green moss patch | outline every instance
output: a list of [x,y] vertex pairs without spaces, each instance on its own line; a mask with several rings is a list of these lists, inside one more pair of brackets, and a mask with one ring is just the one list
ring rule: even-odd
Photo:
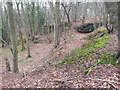
[[88,36],[82,39],[89,40],[93,40],[94,38],[95,37],[100,34],[104,34],[108,32],[107,31],[106,29],[102,29],[98,31],[95,31],[95,32],[88,35]]
[[103,30],[98,31],[98,33],[104,33],[109,32],[105,29],[101,29]]
[[10,49],[6,48],[3,47],[2,50],[2,57],[11,57],[12,55]]
[[[85,66],[85,70],[84,73],[86,74],[90,73],[90,71],[95,69],[98,68],[107,68],[110,66],[108,65],[120,66],[120,64],[116,63],[117,59],[116,59],[114,54],[107,52],[99,52],[100,49],[105,48],[108,43],[109,45],[110,40],[111,42],[110,35],[111,34],[107,34],[103,36],[94,40],[87,45],[81,49],[79,48],[71,52],[72,53],[56,65],[64,65],[73,64],[77,64],[75,63]],[[85,62],[88,62],[90,59],[90,63],[93,60],[97,60],[93,62],[88,66],[86,66]],[[104,67],[99,65],[103,64],[105,65]]]
[[98,60],[97,64],[110,64],[115,66],[119,66],[119,64],[117,62],[116,64],[117,58],[115,58],[115,55],[111,53],[105,52],[104,51],[100,57],[99,55],[99,62]]
[[[101,48],[105,48],[105,46],[109,43],[111,39],[108,37],[111,35],[108,34],[95,40],[87,45],[81,49],[79,49],[79,48],[73,51],[70,56],[66,57],[65,59],[58,63],[58,64],[62,65],[66,64],[81,63],[82,60],[87,61],[93,57],[97,50]],[[116,63],[116,59],[117,60],[114,56],[114,54],[106,52],[103,52],[102,55],[98,55],[97,59],[100,61],[96,63],[99,64],[111,64],[116,66],[120,65]]]
[[65,59],[58,63],[58,64],[62,65],[67,64],[80,63],[82,60],[87,61],[93,57],[95,52],[96,52],[97,49],[104,48],[106,45],[107,44],[110,42],[110,38],[108,37],[111,35],[108,34],[104,36],[97,39],[96,39],[81,49],[79,48],[73,51],[70,56],[66,57]]

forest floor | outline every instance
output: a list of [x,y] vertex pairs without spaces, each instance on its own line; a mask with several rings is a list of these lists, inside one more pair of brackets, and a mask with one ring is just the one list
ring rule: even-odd
[[[120,86],[120,82],[118,82],[118,77],[120,77],[119,67],[118,67],[111,65],[110,66],[110,67],[105,69],[103,68],[98,68],[94,70],[91,71],[89,75],[84,75],[86,74],[82,73],[84,69],[83,69],[82,65],[78,64],[69,64],[61,66],[57,65],[57,63],[67,56],[65,55],[70,55],[72,51],[78,48],[82,48],[83,47],[89,43],[90,42],[84,39],[82,39],[86,37],[90,34],[82,34],[75,31],[70,31],[69,33],[65,33],[68,38],[64,39],[67,41],[63,41],[57,49],[52,49],[54,48],[54,44],[46,44],[48,43],[40,44],[42,43],[31,44],[31,52],[32,58],[25,59],[22,59],[26,57],[27,56],[23,53],[21,54],[19,62],[19,68],[20,72],[17,74],[11,72],[7,72],[0,74],[0,77],[2,77],[2,81],[1,86],[4,88],[19,88],[23,87],[23,88],[27,87],[38,88],[97,88],[119,88]],[[117,38],[115,34],[113,34],[109,37],[112,39],[110,43],[105,46],[105,48],[100,49],[97,53],[101,52],[106,51],[106,52],[115,53],[117,49]],[[103,66],[105,65],[100,65]]]
[[[18,50],[18,63],[19,71],[22,73],[28,71],[26,72],[30,72],[30,71],[35,69],[37,65],[38,66],[40,67],[45,65],[43,64],[46,64],[47,60],[49,63],[50,59],[54,59],[55,58],[60,57],[69,53],[76,48],[81,48],[84,44],[88,43],[84,40],[81,39],[85,37],[89,35],[87,34],[83,34],[76,32],[78,31],[71,30],[73,31],[67,31],[62,33],[61,42],[58,48],[56,49],[54,49],[54,43],[50,44],[49,45],[47,37],[49,37],[48,35],[42,35],[37,38],[41,38],[38,43],[35,43],[31,42],[30,44],[31,56],[33,57],[29,58],[25,58],[27,57],[27,53],[26,49],[25,51],[20,51],[21,47],[19,45]],[[10,53],[11,53],[9,49],[5,47],[4,49],[3,47],[3,59],[8,58],[9,58],[10,64],[12,68],[12,57]],[[4,73],[5,70],[5,62],[2,62],[2,69]],[[54,35],[53,34],[53,33],[51,33],[50,37]],[[64,39],[66,40],[63,40]]]

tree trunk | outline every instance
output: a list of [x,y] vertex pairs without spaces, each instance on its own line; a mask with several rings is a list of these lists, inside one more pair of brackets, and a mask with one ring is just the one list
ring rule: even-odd
[[72,2],[71,2],[69,7],[68,10],[68,12],[66,7],[63,2],[62,4],[61,4],[64,10],[64,12],[67,18],[68,24],[68,30],[71,29],[71,24],[72,26],[71,22],[70,17],[71,6]]
[[118,36],[117,34],[118,38],[118,51],[116,56],[118,59],[118,61],[116,62],[120,63],[120,24],[119,26],[120,22],[120,2],[118,2],[118,24],[117,22],[118,26]]
[[35,39],[35,2],[32,2],[32,10],[31,14],[32,24],[32,30],[33,34],[32,41],[36,40]]
[[[32,19],[34,18],[32,14],[33,14],[33,10],[32,6],[31,8],[28,2],[27,8],[27,12],[28,20],[30,27],[30,35],[31,33],[30,37],[31,35],[31,40],[34,41],[34,32]],[[32,11],[29,10],[31,10],[32,8]]]
[[16,34],[15,30],[14,21],[13,8],[12,2],[7,2],[8,11],[9,15],[9,20],[10,30],[11,36],[12,48],[13,62],[13,70],[14,72],[18,72],[19,71],[18,68],[18,53],[16,41]]
[[39,1],[37,4],[37,16],[38,20],[37,18],[38,29],[38,33],[41,34],[42,34],[42,29],[40,23],[40,10]]
[[25,26],[26,38],[27,38],[26,43],[27,41],[27,57],[31,57],[30,51],[29,40],[29,33],[27,25],[27,18],[24,11],[23,4],[21,1],[21,6],[23,15]]
[[[1,15],[1,26],[2,24],[1,28],[2,26],[1,30],[2,30],[1,36],[4,41],[7,42],[8,45],[10,41],[10,34],[8,28],[8,16],[6,8],[4,6],[4,13],[2,10],[2,6],[0,10],[1,14],[0,17]],[[2,46],[4,46],[4,44],[6,43],[2,42]]]
[[97,19],[97,14],[96,16],[97,12],[96,14],[97,6],[97,2],[94,2],[94,17],[93,21],[94,25],[93,23],[94,31],[97,27],[96,28]]
[[21,45],[22,47],[21,51],[25,50],[24,42],[23,37],[22,31],[20,30],[21,28],[21,24],[20,19],[21,21],[20,16],[19,3],[15,3],[17,4],[18,18],[18,25],[19,29],[18,27],[19,33],[19,34],[21,41]]
[[77,2],[75,8],[75,13],[74,22],[77,22]]
[[88,1],[83,9],[82,22],[83,25],[85,23],[85,19],[87,14],[88,3]]
[[56,2],[55,3],[55,29],[54,33],[55,37],[55,43],[54,47],[57,48],[60,43],[59,36],[60,22],[60,2],[58,1]]

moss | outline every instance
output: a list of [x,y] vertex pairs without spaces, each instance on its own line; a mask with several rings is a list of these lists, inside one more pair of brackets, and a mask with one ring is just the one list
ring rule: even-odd
[[119,64],[117,62],[116,64],[117,58],[115,58],[115,55],[111,53],[105,52],[103,52],[102,55],[99,56],[99,62],[96,63],[99,64],[110,64],[115,66],[119,66]]
[[23,64],[27,64],[33,61],[31,60],[27,60],[21,63]]
[[[90,43],[81,49],[79,48],[71,52],[72,53],[60,62],[57,64],[60,65],[74,64],[76,63],[82,65],[82,63],[84,68],[85,66],[85,69],[84,74],[88,74],[93,70],[97,68],[107,68],[111,67],[108,65],[120,66],[120,64],[116,63],[117,59],[116,59],[114,54],[106,52],[96,53],[96,51],[102,48],[105,48],[106,46],[111,40],[109,37],[110,37],[110,34],[106,34],[108,35],[104,35],[104,36],[94,40]],[[86,66],[84,63],[85,61],[92,60],[92,59],[94,55],[95,54],[97,55],[96,59],[99,61],[95,61],[93,65]],[[105,64],[105,66],[100,66],[100,64]]]
[[29,54],[26,58],[26,59],[31,58],[33,57],[30,55]]
[[96,39],[81,49],[79,48],[73,51],[72,51],[71,55],[67,57],[57,64],[60,64],[58,65],[70,64],[77,63],[81,63],[82,60],[88,61],[90,59],[94,56],[95,50],[102,48],[104,48],[106,45],[107,44],[110,42],[110,38],[108,37],[111,35],[108,34],[104,36],[97,39]]
[[3,47],[2,50],[2,56],[5,57],[11,57],[12,56],[11,53],[10,49],[6,48]]
[[24,59],[26,58],[18,60],[18,64],[20,62],[22,62],[27,59]]
[[95,31],[93,35],[89,34],[91,35],[87,35],[89,36],[82,39],[89,40],[93,40],[95,36],[96,37],[98,34],[102,33],[106,33],[108,31],[106,29],[102,29],[100,30],[96,32]]
[[[2,56],[5,57],[11,57],[12,56],[11,52],[9,48],[4,48],[3,46],[2,51]],[[21,55],[26,53],[28,51],[25,50],[21,51],[21,47],[22,48],[20,44],[19,46],[17,46],[18,51],[18,55]]]
[[103,30],[98,31],[98,33],[106,33],[108,31],[105,29],[101,29]]
[[[117,59],[116,57],[115,59],[115,55],[111,53],[105,52],[103,52],[102,55],[98,55],[98,60],[100,61],[96,62],[95,63],[95,64],[85,68],[87,69],[84,71],[84,74],[88,74],[93,70],[97,68],[102,68],[106,69],[110,67],[110,65],[116,66],[120,66],[120,64],[116,63]],[[99,66],[100,64],[104,64],[106,66]]]

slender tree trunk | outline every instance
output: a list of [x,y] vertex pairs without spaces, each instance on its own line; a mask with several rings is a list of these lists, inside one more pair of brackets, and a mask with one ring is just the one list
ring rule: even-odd
[[34,41],[34,35],[33,26],[32,19],[33,15],[32,17],[32,11],[29,11],[33,8],[29,6],[31,5],[28,3],[27,8],[27,12],[28,20],[30,27],[30,35],[31,33],[30,37],[31,35],[31,40]]
[[35,37],[35,2],[32,2],[32,10],[31,14],[32,26],[32,30],[33,34],[32,41],[34,41]]
[[65,7],[64,3],[61,4],[64,10],[64,12],[66,15],[68,22],[68,30],[71,29],[71,24],[72,26],[70,18],[71,4],[73,3],[70,3],[70,5],[68,9],[68,12],[66,6]]
[[[2,29],[1,28],[2,31],[1,36],[4,41],[6,42],[7,41],[6,38],[6,31],[4,21],[1,17]],[[2,40],[2,48],[3,46],[4,48],[5,44]]]
[[60,43],[59,37],[60,23],[60,2],[58,1],[56,2],[55,3],[55,33],[54,31],[55,39],[55,43],[54,47],[57,48]]
[[[3,10],[1,14],[1,18],[2,30],[2,34],[1,32],[2,39],[6,42],[7,42],[6,38],[7,36],[6,31],[7,33],[6,28],[5,23],[6,25],[3,15]],[[3,43],[2,41],[2,47],[6,46],[5,45],[4,41]]]
[[20,16],[19,3],[16,3],[17,5],[18,17],[19,15],[18,20],[18,24],[19,30],[18,28],[19,32],[19,35],[21,40],[21,44],[22,48],[21,51],[25,50],[24,41],[22,31],[20,30],[21,28],[21,24],[20,19],[21,21],[20,17],[22,16]]
[[37,4],[37,15],[38,21],[37,19],[38,29],[38,33],[41,34],[42,30],[41,31],[40,19],[40,10],[39,1]]
[[10,30],[11,36],[12,48],[13,62],[13,70],[14,72],[18,72],[19,71],[18,68],[18,61],[17,63],[18,59],[18,53],[16,41],[16,35],[14,23],[14,19],[13,10],[13,6],[12,2],[7,2],[8,11],[9,15],[9,20]]
[[97,18],[97,14],[96,16],[97,12],[96,14],[97,6],[97,2],[94,2],[94,15],[93,24],[94,22],[93,26],[95,30],[97,28],[96,26]]
[[8,12],[6,8],[4,6],[6,16],[4,17],[6,17],[5,21],[6,23],[5,28],[6,26],[7,36],[7,42],[9,45],[10,41],[10,34],[8,22]]
[[[32,29],[32,25],[30,17],[30,13],[29,15],[28,10],[27,12],[28,20],[30,28],[30,33],[31,39],[34,38]],[[28,8],[27,7],[27,9],[28,9]]]
[[[1,21],[2,27],[1,25],[2,29],[2,34],[1,32],[2,36],[2,39],[8,43],[9,45],[10,39],[10,34],[8,28],[8,14],[6,8],[4,6],[4,11],[3,13],[2,8],[0,12],[1,12]],[[2,46],[4,46],[4,42],[3,41]]]
[[118,26],[118,36],[117,34],[118,38],[118,51],[116,56],[118,59],[118,61],[116,62],[120,63],[120,24],[119,26],[120,22],[120,2],[118,2],[118,24],[117,22]]
[[85,20],[87,13],[88,3],[86,3],[85,7],[83,9],[83,13],[82,20],[82,24],[86,23],[85,22]]
[[77,22],[77,2],[75,8],[75,13],[74,22]]
[[27,40],[26,39],[27,45],[27,57],[31,57],[30,51],[29,40],[29,33],[27,25],[27,18],[24,11],[23,4],[21,1],[21,5],[23,16],[25,25],[25,29]]

